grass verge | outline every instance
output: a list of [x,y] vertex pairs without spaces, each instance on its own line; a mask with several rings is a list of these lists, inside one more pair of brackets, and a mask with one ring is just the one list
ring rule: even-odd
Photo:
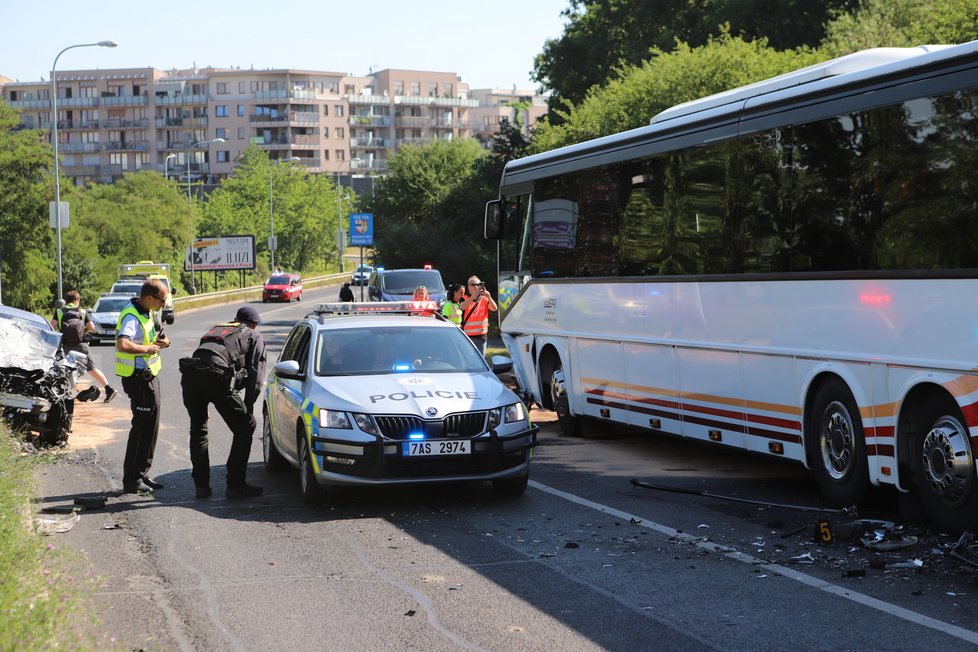
[[57,536],[45,537],[35,532],[32,504],[34,497],[33,472],[38,462],[35,457],[21,454],[18,440],[11,436],[5,425],[0,425],[0,650],[37,649],[95,649],[100,647],[92,623],[85,618],[87,601],[96,586],[81,559],[62,548]]

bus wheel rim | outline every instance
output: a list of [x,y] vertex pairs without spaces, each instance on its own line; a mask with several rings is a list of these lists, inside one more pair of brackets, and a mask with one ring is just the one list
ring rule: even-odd
[[973,476],[973,459],[967,430],[954,417],[942,416],[924,437],[921,452],[923,463],[923,470],[926,481],[936,496],[949,505],[961,504],[970,494],[974,481]]
[[855,455],[855,443],[854,428],[851,417],[845,407],[839,402],[832,402],[826,409],[824,413],[821,431],[820,444],[824,469],[833,480],[840,480],[845,477],[850,468]]

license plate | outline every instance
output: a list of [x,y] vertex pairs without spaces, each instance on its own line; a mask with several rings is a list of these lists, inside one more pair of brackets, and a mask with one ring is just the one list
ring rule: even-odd
[[471,442],[468,440],[456,440],[452,441],[440,440],[435,440],[431,441],[416,441],[404,442],[402,449],[404,456],[424,456],[457,455],[469,454],[471,451]]

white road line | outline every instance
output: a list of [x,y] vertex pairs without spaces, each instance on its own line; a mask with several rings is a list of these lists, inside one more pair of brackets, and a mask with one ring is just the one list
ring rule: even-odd
[[723,555],[731,559],[762,568],[808,586],[857,603],[910,622],[927,627],[974,644],[978,644],[978,633],[955,625],[944,622],[825,581],[790,568],[770,563],[747,554],[721,546],[681,532],[668,526],[650,521],[643,517],[625,512],[542,484],[531,480],[529,486],[576,504],[629,521],[636,525],[655,531],[715,553]]

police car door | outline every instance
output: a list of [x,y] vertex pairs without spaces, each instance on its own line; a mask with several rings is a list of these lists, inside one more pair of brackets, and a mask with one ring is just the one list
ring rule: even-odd
[[[297,439],[295,435],[297,431],[297,425],[301,420],[301,413],[306,387],[310,381],[275,377],[275,386],[272,393],[274,397],[276,415],[275,424],[279,436],[275,442],[281,446],[280,450],[287,456],[293,459],[298,459]],[[283,348],[279,361],[293,360],[299,363],[300,372],[304,377],[309,371],[308,357],[311,337],[311,328],[305,324],[300,324],[295,327]]]

